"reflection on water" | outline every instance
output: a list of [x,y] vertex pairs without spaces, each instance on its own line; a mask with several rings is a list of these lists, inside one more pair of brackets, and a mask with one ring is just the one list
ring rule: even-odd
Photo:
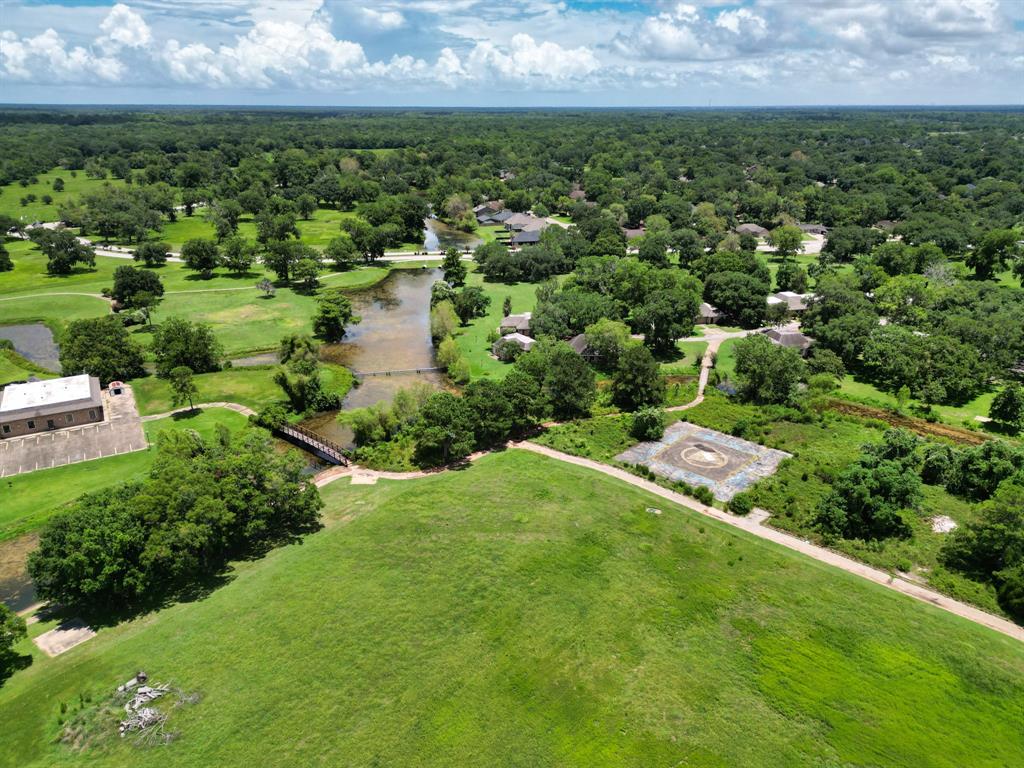
[[59,360],[59,347],[54,341],[52,333],[48,327],[41,323],[0,326],[0,339],[9,339],[13,344],[16,352],[23,357],[36,364],[54,372],[59,372],[61,368]]
[[38,545],[38,535],[30,534],[0,543],[0,601],[15,611],[20,611],[34,604],[36,600],[34,585],[27,572],[26,566],[28,555]]
[[454,247],[460,250],[471,249],[483,242],[478,236],[455,229],[437,219],[426,219],[424,233],[424,249],[428,251],[444,250],[450,247]]
[[[340,364],[361,373],[427,368],[435,366],[434,353],[429,330],[430,287],[443,276],[439,269],[401,269],[392,271],[386,279],[374,287],[351,296],[354,310],[362,319],[358,325],[350,326],[343,342],[321,346],[321,357],[326,361]],[[385,400],[389,401],[397,390],[416,381],[425,381],[439,387],[442,381],[440,373],[430,372],[415,375],[370,376],[360,379],[360,384],[350,391],[343,404],[345,410],[363,407]],[[351,429],[337,422],[336,413],[327,413],[305,420],[302,425],[342,445],[352,445]]]

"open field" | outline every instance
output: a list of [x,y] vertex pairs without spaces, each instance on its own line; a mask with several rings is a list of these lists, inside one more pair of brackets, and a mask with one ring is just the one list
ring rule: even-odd
[[[750,490],[754,504],[772,513],[771,525],[817,541],[820,537],[812,522],[816,507],[831,487],[830,480],[859,456],[862,445],[879,440],[884,425],[877,426],[857,418],[830,414],[821,423],[798,423],[787,420],[779,410],[739,404],[709,386],[702,404],[683,412],[668,413],[671,419],[680,419],[733,435],[737,427],[743,425],[743,438],[793,454],[793,458],[782,463],[775,475],[759,482]],[[881,569],[911,573],[940,591],[996,614],[1002,614],[993,589],[940,566],[937,556],[945,535],[933,531],[929,522],[934,515],[945,514],[961,525],[976,518],[976,507],[935,486],[924,486],[925,498],[918,513],[909,517],[913,536],[904,540],[894,538],[876,542],[837,540],[831,547]],[[629,420],[625,417],[609,418],[597,417],[548,429],[535,441],[562,451],[614,465],[614,456],[638,442],[629,435]]]
[[513,313],[532,311],[536,301],[537,284],[527,283],[509,284],[485,281],[481,275],[471,270],[467,278],[467,285],[480,285],[491,299],[486,317],[474,319],[468,326],[459,328],[455,336],[455,340],[469,362],[472,377],[489,376],[501,378],[511,369],[511,365],[494,359],[491,355],[491,343],[487,340],[489,332],[496,330],[503,316],[503,303],[506,296],[511,296]]
[[[254,286],[264,277],[275,278],[257,265],[246,275],[232,275],[221,270],[208,280],[203,280],[179,263],[169,263],[155,269],[165,287],[164,300],[153,313],[153,322],[176,315],[211,323],[228,356],[274,348],[282,336],[291,332],[311,332],[316,298],[287,287],[278,288],[273,297],[267,298]],[[21,240],[8,244],[16,269],[0,274],[0,325],[37,320],[46,322],[58,332],[68,321],[107,314],[110,305],[98,295],[113,284],[113,273],[117,267],[136,263],[120,258],[97,256],[95,270],[81,269],[69,276],[55,277],[45,274],[46,259],[33,244]],[[321,280],[323,286],[356,290],[369,287],[385,278],[390,269],[414,265],[362,267],[342,272],[325,272]],[[133,332],[140,343],[147,346],[152,338],[150,329],[136,326]]]
[[[959,406],[953,405],[933,405],[932,408],[942,421],[957,426],[971,425],[978,428],[979,423],[976,417],[983,417],[987,418],[993,401],[1000,388],[996,387]],[[887,408],[898,408],[898,402],[894,396],[877,388],[871,383],[855,379],[852,375],[847,375],[842,381],[839,391],[839,395],[855,401],[881,406]],[[908,406],[919,405],[923,407],[919,402],[911,400]]]
[[[190,218],[181,213],[175,222],[165,222],[160,231],[151,233],[151,239],[169,243],[174,251],[178,251],[183,243],[189,239],[200,238],[215,239],[215,227],[207,220],[204,208],[197,208]],[[302,242],[322,250],[333,238],[341,234],[340,221],[350,218],[358,218],[355,212],[321,208],[316,210],[310,220],[299,220],[297,224]],[[244,216],[239,220],[238,235],[253,242],[256,237],[256,227],[252,216]]]
[[[37,183],[23,187],[17,182],[0,187],[0,214],[5,214],[29,224],[38,221],[55,221],[58,217],[58,205],[72,199],[99,190],[106,184],[123,187],[124,181],[119,179],[95,179],[87,177],[84,171],[78,170],[75,176],[68,170],[57,168],[37,176]],[[58,178],[63,179],[65,186],[62,192],[53,191],[53,182]],[[33,194],[37,197],[36,201],[23,206],[19,203],[22,198]],[[43,195],[49,195],[54,199],[50,204],[42,203]]]
[[[138,478],[148,469],[153,456],[152,449],[28,473],[0,480],[0,485],[3,502],[0,506],[0,542],[36,528],[61,508],[85,493],[99,490],[114,484]],[[212,409],[174,418],[162,419],[142,424],[151,445],[161,431],[173,428],[193,429],[207,437],[214,435],[218,424],[223,424],[233,430],[242,428],[248,421],[244,416],[226,409]]]
[[0,689],[1,764],[129,766],[149,763],[153,754],[111,735],[81,753],[58,744],[60,703],[76,710],[80,695],[103,696],[138,669],[201,695],[200,702],[173,712],[169,726],[181,736],[159,752],[161,766],[328,765],[794,766],[859,765],[1002,766],[1024,761],[1024,735],[1016,724],[1024,699],[1024,648],[1020,644],[672,505],[620,482],[523,452],[487,456],[469,469],[418,480],[353,487],[342,481],[325,489],[327,528],[302,542],[239,565],[230,582],[201,601],[179,605],[111,629],[57,659],[44,658],[27,640],[17,647],[34,661]]

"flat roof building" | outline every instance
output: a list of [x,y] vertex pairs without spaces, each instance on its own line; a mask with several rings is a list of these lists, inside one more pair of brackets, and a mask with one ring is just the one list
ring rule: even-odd
[[0,393],[0,439],[25,435],[37,432],[64,428],[103,420],[103,404],[99,378],[83,375],[8,385]]

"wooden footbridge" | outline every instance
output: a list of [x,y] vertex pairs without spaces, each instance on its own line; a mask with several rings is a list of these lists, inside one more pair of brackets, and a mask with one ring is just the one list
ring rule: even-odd
[[424,367],[418,368],[386,370],[361,372],[357,371],[353,371],[353,375],[358,378],[391,376],[394,375],[412,375],[431,372],[439,372],[445,369],[439,367]]
[[298,425],[282,424],[273,431],[287,441],[317,456],[323,460],[334,465],[340,465],[347,466],[349,462],[344,450],[341,446],[308,429]]

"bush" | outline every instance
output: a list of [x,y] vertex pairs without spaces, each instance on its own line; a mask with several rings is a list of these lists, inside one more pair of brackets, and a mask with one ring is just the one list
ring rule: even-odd
[[630,433],[636,440],[647,441],[655,441],[660,439],[664,433],[665,421],[664,414],[660,408],[654,407],[649,407],[638,410],[633,414]]
[[705,486],[699,485],[694,487],[693,492],[693,496],[699,501],[706,505],[712,505],[714,502],[714,496],[712,491]]
[[745,516],[750,513],[753,507],[753,502],[749,493],[738,493],[729,501],[728,506],[729,511],[736,515]]

